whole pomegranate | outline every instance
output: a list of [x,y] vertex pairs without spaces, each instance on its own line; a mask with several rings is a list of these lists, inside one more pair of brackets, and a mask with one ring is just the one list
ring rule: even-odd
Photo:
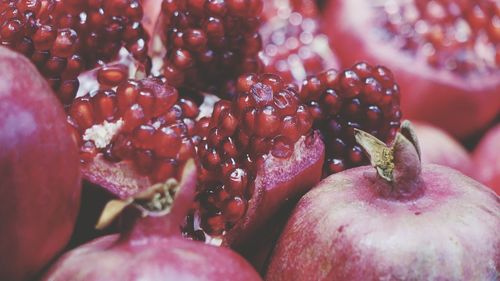
[[323,30],[330,38],[332,47],[343,65],[349,65],[359,60],[365,60],[384,65],[398,74],[398,82],[406,96],[402,101],[402,108],[406,118],[428,122],[444,129],[456,137],[463,138],[485,127],[496,115],[500,110],[500,99],[497,94],[500,84],[500,50],[498,42],[500,41],[500,6],[498,1],[492,0],[466,1],[435,1],[431,0],[419,1],[403,1],[331,0],[324,12]]
[[452,169],[434,164],[421,165],[418,144],[413,131],[409,127],[409,123],[405,122],[392,145],[388,146],[368,133],[356,130],[356,139],[368,153],[373,167],[365,166],[344,171],[328,177],[301,199],[288,222],[276,247],[265,280],[465,280],[498,280],[500,268],[500,199],[490,189]]
[[62,256],[49,270],[43,279],[52,281],[63,280],[142,280],[146,281],[161,280],[262,280],[259,276],[245,260],[227,248],[220,248],[189,240],[181,236],[179,229],[192,202],[196,185],[196,169],[193,161],[188,161],[184,168],[180,183],[173,179],[169,179],[163,184],[158,184],[130,199],[123,201],[117,200],[109,202],[100,223],[106,223],[123,210],[124,229],[121,234],[102,237],[69,252]]
[[475,178],[494,190],[500,196],[500,124],[498,124],[490,129],[478,144],[473,153],[474,174]]
[[0,47],[0,129],[0,227],[2,237],[0,241],[0,280],[29,280],[58,253],[64,248],[72,233],[80,202],[80,174],[77,147],[70,137],[63,110],[49,86],[33,65],[23,56],[4,47]]
[[419,143],[421,147],[421,154],[422,164],[431,163],[449,167],[457,170],[468,176],[473,176],[473,169],[472,158],[467,150],[449,134],[441,129],[426,123],[418,122],[413,122],[414,129],[419,139]]

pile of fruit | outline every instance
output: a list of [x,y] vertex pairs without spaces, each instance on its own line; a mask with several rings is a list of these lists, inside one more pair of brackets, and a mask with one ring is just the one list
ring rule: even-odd
[[16,281],[35,280],[408,280],[500,280],[500,32],[500,3],[496,0],[324,0],[4,0],[0,6],[0,280]]

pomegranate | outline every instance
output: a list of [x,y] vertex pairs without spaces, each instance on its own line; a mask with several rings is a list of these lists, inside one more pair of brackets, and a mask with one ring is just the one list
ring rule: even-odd
[[314,76],[310,76],[303,81],[300,93],[301,100],[306,103],[314,119],[314,126],[321,131],[326,145],[326,159],[324,165],[324,175],[328,175],[348,168],[367,164],[368,160],[363,155],[361,147],[354,141],[354,128],[365,130],[386,142],[390,142],[399,128],[401,116],[400,103],[400,91],[390,70],[382,66],[375,66],[362,62],[340,72],[331,69]]
[[356,139],[367,152],[373,167],[366,166],[352,169],[330,176],[302,198],[296,207],[276,247],[265,280],[471,280],[495,280],[499,277],[500,261],[500,237],[498,231],[500,224],[500,199],[490,189],[454,170],[446,167],[432,164],[421,165],[417,140],[408,123],[404,122],[392,145],[388,146],[368,133],[356,129]]
[[272,17],[268,18],[259,30],[263,41],[263,50],[259,55],[263,63],[265,72],[278,74],[288,82],[295,82],[299,84],[308,76],[319,72],[329,68],[339,68],[338,60],[331,50],[328,44],[328,37],[319,31],[319,16],[312,1],[304,0],[299,1],[294,0],[292,1],[264,1],[264,13],[276,13]]
[[324,13],[324,31],[331,38],[331,44],[342,64],[349,65],[359,60],[366,60],[385,65],[398,74],[398,81],[405,95],[401,105],[406,118],[428,122],[444,129],[456,137],[463,138],[485,127],[496,115],[500,110],[500,100],[497,95],[500,84],[500,48],[498,44],[500,37],[500,7],[498,1],[492,0],[468,1],[399,1],[331,0]]
[[500,124],[498,124],[490,129],[478,144],[473,153],[474,172],[475,178],[494,190],[500,196],[500,151],[499,147],[500,141]]
[[179,97],[177,90],[167,84],[160,78],[129,79],[122,65],[103,67],[97,70],[97,78],[100,88],[75,99],[67,109],[68,121],[72,129],[72,136],[79,145],[84,178],[92,183],[102,186],[112,194],[121,198],[127,198],[141,190],[171,177],[178,177],[185,161],[196,154],[191,138],[194,133],[194,119],[198,114],[198,106],[191,100]]
[[414,129],[419,139],[419,143],[421,147],[421,155],[422,163],[433,163],[452,168],[461,172],[471,177],[473,176],[473,171],[472,158],[467,150],[457,141],[453,137],[443,130],[426,123],[418,122],[414,122]]
[[127,49],[138,61],[147,66],[149,62],[147,55],[147,47],[148,35],[144,32],[141,22],[143,15],[143,10],[140,0],[68,1],[46,0],[10,0],[0,3],[0,44],[22,53],[34,63],[47,80],[63,103],[68,104],[72,101],[78,90],[79,84],[78,75],[86,69],[90,69],[103,62],[108,62],[114,59],[122,48]]
[[180,184],[174,179],[170,179],[163,183],[158,184],[127,200],[117,200],[109,202],[100,223],[105,223],[109,221],[124,209],[123,218],[124,222],[121,234],[105,236],[92,241],[65,254],[52,266],[42,280],[128,280],[254,280],[262,280],[259,276],[245,260],[227,248],[220,248],[189,240],[182,237],[179,230],[193,199],[196,183],[196,171],[194,162],[190,161],[185,166]]
[[279,76],[272,74],[244,74],[237,80],[236,95],[232,101],[222,100],[216,103],[211,116],[202,118],[198,121],[196,129],[198,137],[196,142],[201,168],[195,210],[188,218],[188,222],[184,230],[191,237],[213,244],[236,245],[252,239],[252,235],[272,217],[283,205],[287,200],[292,201],[296,199],[319,181],[324,157],[324,145],[318,133],[312,129],[313,120],[306,107],[300,100],[296,89],[287,85]]
[[259,68],[258,53],[261,49],[262,43],[258,31],[262,9],[262,0],[249,0],[245,1],[227,0],[216,1],[206,0],[197,1],[177,0],[164,0],[162,4],[162,13],[160,17],[159,28],[166,46],[166,53],[162,72],[172,86],[199,90],[210,91],[216,94],[226,94],[222,91],[213,91],[216,89],[223,88],[227,82],[236,80],[239,75],[246,72],[256,72]]
[[57,254],[65,247],[73,230],[80,202],[80,174],[77,149],[68,132],[64,112],[49,86],[33,65],[23,56],[4,47],[0,47],[0,110],[0,197],[0,227],[2,235],[0,242],[0,280],[30,280]]

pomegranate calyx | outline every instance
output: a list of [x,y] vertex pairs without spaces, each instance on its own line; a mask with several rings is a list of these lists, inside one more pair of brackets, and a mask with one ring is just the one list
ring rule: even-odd
[[376,169],[378,177],[382,178],[384,183],[388,184],[390,188],[381,188],[381,192],[390,197],[408,197],[416,195],[419,188],[421,167],[420,150],[417,138],[410,122],[406,120],[402,122],[400,130],[397,134],[395,139],[391,145],[387,145],[374,136],[359,129],[355,129],[355,139],[365,151],[369,159],[371,164]]

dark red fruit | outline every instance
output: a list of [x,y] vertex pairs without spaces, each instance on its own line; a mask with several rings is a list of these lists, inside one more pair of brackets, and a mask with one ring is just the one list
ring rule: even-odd
[[296,89],[287,86],[279,76],[271,74],[246,74],[239,77],[236,88],[237,94],[232,102],[223,100],[216,103],[211,117],[202,118],[197,125],[197,133],[201,136],[197,145],[201,167],[196,209],[193,215],[189,218],[185,231],[195,238],[216,244],[232,244],[241,242],[248,238],[254,230],[267,221],[288,199],[292,200],[316,184],[320,177],[324,154],[324,146],[317,133],[312,129],[313,119],[307,108],[300,100]]
[[75,224],[80,202],[81,181],[78,158],[77,147],[70,137],[63,109],[53,94],[49,86],[33,65],[25,57],[0,46],[0,205],[0,227],[1,231],[0,248],[0,280],[18,281],[23,280],[33,280],[38,272],[63,250],[69,240]]
[[42,280],[85,280],[89,281],[106,280],[146,280],[150,281],[161,280],[218,280],[257,281],[262,280],[252,267],[243,258],[226,248],[207,245],[185,239],[179,231],[180,226],[184,219],[193,199],[196,185],[196,171],[194,161],[189,161],[186,165],[180,182],[170,179],[164,183],[155,185],[148,189],[125,201],[115,200],[110,202],[104,212],[101,221],[110,221],[122,211],[122,232],[118,235],[109,235],[95,240],[71,251],[62,256],[49,270]]
[[485,127],[500,111],[500,100],[497,95],[500,84],[500,6],[498,1],[492,0],[466,1],[397,1],[331,0],[324,14],[324,32],[330,36],[332,46],[344,66],[360,60],[364,60],[384,65],[397,74],[399,83],[405,96],[402,102],[402,109],[407,118],[429,122],[442,128],[457,137],[463,138]]
[[103,62],[107,62],[115,58],[122,47],[126,48],[136,59],[146,65],[147,61],[147,36],[143,30],[141,23],[143,12],[140,0],[67,1],[45,0],[10,0],[3,2],[0,6],[0,44],[22,53],[32,61],[47,80],[63,103],[68,104],[72,101],[78,89],[79,83],[77,77],[83,70],[92,68]]
[[73,126],[73,134],[80,147],[80,155],[84,177],[91,182],[102,186],[113,194],[122,198],[127,197],[152,184],[162,182],[171,177],[177,177],[179,170],[188,158],[192,158],[196,152],[190,138],[194,132],[194,119],[198,114],[198,106],[191,101],[180,97],[177,90],[158,78],[148,78],[141,80],[128,79],[124,72],[118,66],[101,68],[96,76],[101,88],[76,99],[67,109],[68,121]]
[[299,83],[308,76],[330,68],[339,68],[338,60],[331,50],[328,44],[328,37],[319,31],[319,19],[313,1],[300,0],[302,1],[266,1],[264,7],[268,13],[272,12],[276,13],[272,17],[268,18],[259,30],[263,41],[263,49],[259,56],[263,62],[265,72],[274,73],[279,74],[285,81]]
[[261,49],[261,39],[258,33],[260,22],[259,17],[262,10],[262,0],[250,0],[246,1],[232,0],[211,1],[207,0],[196,1],[178,0],[164,0],[162,6],[162,17],[160,24],[162,34],[166,43],[166,54],[163,69],[163,74],[171,85],[204,90],[218,88],[227,82],[236,79],[241,73],[258,71],[258,53]]
[[474,177],[481,182],[495,191],[497,195],[500,195],[500,124],[496,124],[495,126],[488,130],[486,134],[481,139],[481,140],[475,149],[473,155]]
[[351,68],[340,72],[329,70],[316,76],[311,76],[304,80],[299,94],[302,101],[306,103],[314,119],[315,128],[321,130],[326,146],[326,158],[324,166],[325,175],[339,172],[348,168],[363,165],[368,163],[359,145],[354,141],[354,128],[365,130],[384,141],[389,142],[393,139],[400,125],[401,111],[399,106],[400,98],[400,91],[390,70],[382,66],[373,66],[363,62],[355,65]]

